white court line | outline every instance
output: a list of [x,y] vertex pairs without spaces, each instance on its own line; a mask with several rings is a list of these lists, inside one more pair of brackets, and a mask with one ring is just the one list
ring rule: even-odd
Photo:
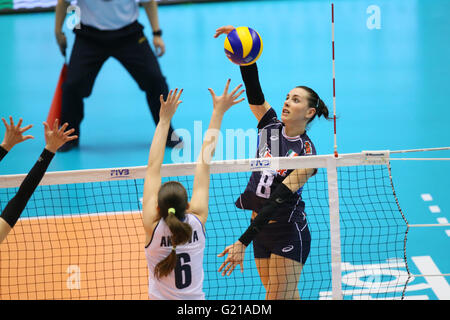
[[450,226],[450,223],[443,224],[439,223],[437,224],[408,224],[408,227],[437,227]]
[[[368,295],[361,295],[359,296],[353,296],[353,300],[401,300],[402,298],[403,297],[398,297],[390,298],[392,297],[386,298],[373,298],[372,296]],[[402,299],[405,300],[429,300],[429,297],[426,295],[414,295],[412,296],[406,296]]]
[[436,296],[440,300],[450,300],[450,286],[446,280],[444,276],[425,276],[428,274],[433,274],[435,275],[442,274],[441,272],[433,261],[430,256],[420,256],[411,258],[419,270],[421,274],[425,274],[424,278],[431,287]]
[[[373,294],[374,289],[370,288],[358,288],[356,289],[347,289],[342,291],[343,296],[353,296],[368,295]],[[421,283],[414,285],[408,285],[406,288],[406,292],[410,292],[422,290],[430,289],[429,285],[425,283]],[[383,293],[395,293],[403,291],[403,285],[399,286],[383,288]],[[320,299],[332,299],[332,291],[323,291],[319,293]],[[386,299],[391,299],[390,297]]]
[[432,201],[433,199],[431,195],[429,194],[421,194],[421,196],[424,202],[425,201]]
[[22,220],[30,220],[51,219],[60,219],[65,218],[63,219],[81,218],[88,217],[93,218],[101,216],[118,215],[136,214],[140,214],[142,212],[138,210],[133,210],[131,211],[118,211],[104,212],[94,213],[96,212],[90,213],[68,214],[55,215],[41,216],[25,217],[21,217],[19,221]]

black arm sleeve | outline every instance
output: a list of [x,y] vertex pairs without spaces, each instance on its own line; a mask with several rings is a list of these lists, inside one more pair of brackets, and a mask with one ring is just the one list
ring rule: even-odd
[[0,161],[5,157],[8,152],[8,151],[1,146],[0,147]]
[[8,203],[2,212],[1,217],[13,228],[26,206],[28,202],[35,190],[38,185],[42,179],[50,163],[54,156],[54,154],[46,149],[44,149],[39,158],[33,167],[25,178],[21,184],[17,193]]
[[271,218],[273,217],[276,210],[280,205],[290,200],[294,195],[294,194],[287,186],[282,183],[280,183],[269,198],[267,202],[245,232],[242,235],[238,240],[246,246],[248,246],[264,226],[267,225]]
[[248,66],[240,66],[241,75],[245,85],[247,97],[249,104],[256,105],[261,105],[265,103],[265,98],[260,85],[258,71],[256,63],[254,63]]

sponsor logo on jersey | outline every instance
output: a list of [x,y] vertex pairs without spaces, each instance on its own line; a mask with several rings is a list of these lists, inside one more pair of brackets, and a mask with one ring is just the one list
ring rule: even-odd
[[293,245],[288,245],[290,246],[287,246],[283,248],[282,247],[282,252],[286,253],[291,251],[295,248],[294,247]]

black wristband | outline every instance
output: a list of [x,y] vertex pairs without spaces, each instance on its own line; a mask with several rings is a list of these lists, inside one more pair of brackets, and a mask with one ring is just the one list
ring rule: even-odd
[[276,210],[277,205],[276,201],[269,198],[269,200],[262,208],[258,214],[247,229],[241,236],[238,240],[246,246],[249,245],[265,225],[267,225],[270,220],[270,218]]
[[153,31],[153,36],[162,36],[162,31],[163,30],[159,29],[155,31]]
[[247,247],[260,231],[260,229],[252,223],[247,229],[241,236],[239,239],[239,241]]
[[240,66],[241,75],[245,85],[247,97],[249,104],[256,105],[261,105],[265,103],[265,98],[260,85],[258,71],[256,63],[254,63],[248,66]]
[[45,148],[44,149],[41,154],[39,159],[38,160],[38,161],[45,160],[45,162],[49,162],[47,163],[49,164],[51,160],[52,160],[55,155],[56,154],[50,151]]
[[8,151],[1,146],[0,147],[0,161],[5,157],[8,152]]

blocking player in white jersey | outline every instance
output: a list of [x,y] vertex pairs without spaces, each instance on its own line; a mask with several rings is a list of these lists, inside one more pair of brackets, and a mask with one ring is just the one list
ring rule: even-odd
[[179,104],[182,90],[170,91],[166,101],[160,96],[161,105],[160,119],[155,132],[150,150],[146,175],[144,185],[143,208],[143,223],[146,235],[145,251],[149,269],[149,298],[154,299],[179,300],[177,299],[194,300],[205,299],[203,288],[203,254],[205,246],[205,237],[204,228],[208,215],[208,210],[210,174],[209,167],[215,148],[224,113],[232,106],[244,100],[244,98],[238,99],[244,90],[238,91],[242,85],[237,86],[232,92],[228,93],[229,79],[222,96],[216,96],[213,90],[209,88],[213,101],[213,110],[209,125],[196,166],[192,196],[189,203],[186,190],[182,184],[171,180],[161,185],[161,166],[164,158],[165,144],[170,126],[170,122]]

